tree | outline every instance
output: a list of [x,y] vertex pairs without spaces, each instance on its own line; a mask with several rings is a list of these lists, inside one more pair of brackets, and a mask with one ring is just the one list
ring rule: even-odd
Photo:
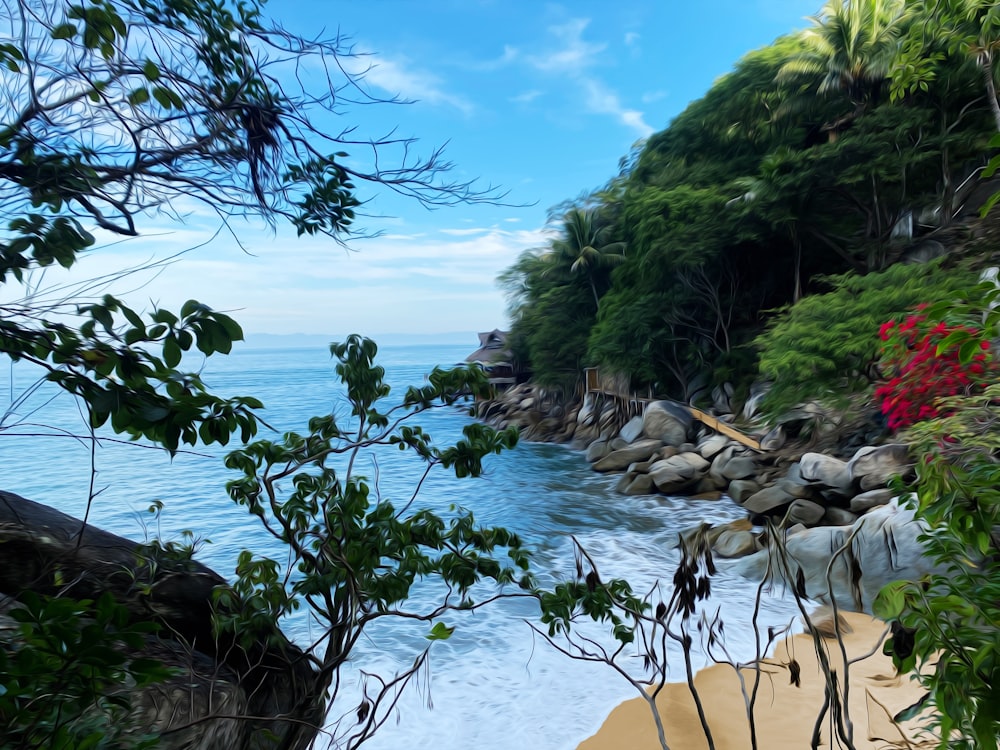
[[[262,16],[261,3],[206,0],[94,0],[88,3],[2,0],[7,29],[0,44],[0,218],[0,284],[23,286],[37,268],[74,265],[100,232],[121,236],[140,235],[142,220],[153,212],[180,213],[182,201],[196,201],[214,210],[223,224],[241,216],[292,224],[299,234],[323,234],[339,242],[353,231],[364,188],[387,188],[428,205],[496,199],[465,182],[448,181],[440,149],[414,160],[412,139],[358,133],[341,119],[344,104],[379,103],[365,95],[343,59],[352,53],[341,40],[296,37]],[[513,569],[494,560],[493,549],[510,548],[514,567],[525,564],[517,538],[503,530],[480,529],[465,512],[449,519],[369,500],[369,485],[350,468],[336,471],[326,464],[328,457],[388,444],[411,450],[431,467],[444,465],[462,477],[479,473],[482,456],[511,445],[515,436],[475,425],[457,446],[437,447],[409,419],[435,404],[454,404],[457,391],[480,392],[485,382],[475,371],[431,375],[431,386],[408,393],[401,407],[379,409],[388,391],[371,342],[354,339],[333,350],[356,410],[348,433],[328,415],[314,419],[307,435],[249,444],[229,459],[243,475],[231,493],[290,548],[295,585],[285,591],[277,562],[242,556],[233,586],[196,568],[187,549],[161,569],[156,555],[178,550],[140,550],[154,590],[163,576],[201,575],[199,606],[212,614],[196,624],[210,634],[200,642],[254,662],[248,642],[258,638],[279,649],[289,648],[277,628],[277,617],[302,602],[327,616],[323,638],[309,650],[312,697],[322,696],[368,621],[398,613],[413,580],[436,576],[451,589],[439,608],[411,615],[431,620],[450,608],[470,608],[469,587],[484,576],[501,583],[513,579]],[[80,398],[91,430],[104,426],[175,452],[183,444],[249,442],[258,430],[260,402],[252,397],[220,398],[209,391],[198,374],[181,370],[183,352],[227,353],[243,334],[236,321],[192,299],[177,312],[155,309],[144,315],[111,296],[38,307],[29,296],[0,305],[0,354],[41,366],[48,380]],[[97,711],[97,725],[123,719],[121,701],[111,694],[109,714],[89,700],[95,684],[145,679],[151,670],[128,669],[99,649],[96,668],[71,653],[53,654],[0,647],[0,670],[22,687],[25,668],[44,663],[58,675],[82,668],[81,679],[64,681],[45,695],[0,690],[0,713],[6,726],[42,722],[49,734],[29,734],[31,746],[90,746],[103,741],[93,722],[68,723],[64,706],[87,705]],[[50,606],[24,590],[48,579],[36,577],[4,593],[24,600],[17,608],[22,642],[38,644],[53,621],[63,631],[78,626],[89,644],[96,632],[131,643],[143,633],[124,624],[118,610],[85,593],[75,605]],[[300,748],[316,730],[298,704],[284,738],[274,724],[258,734]],[[346,744],[359,745],[384,721],[384,693],[369,700]],[[54,599],[72,599],[80,581],[51,560],[39,570],[51,578]],[[3,528],[38,549],[51,539],[15,524]],[[77,557],[90,531],[76,521],[78,531],[61,546]],[[282,472],[295,478],[292,496],[279,499],[273,477]],[[297,64],[322,75],[286,75]],[[448,628],[439,623],[429,635],[440,640]],[[357,166],[365,159],[378,165],[373,171]],[[167,621],[166,636],[180,636]],[[47,699],[54,710],[36,710]]]
[[[265,20],[256,1],[235,5],[197,0],[107,0],[86,4],[3,0],[9,41],[0,46],[0,65],[4,94],[0,104],[0,204],[5,226],[0,241],[0,281],[22,281],[32,269],[58,264],[68,268],[95,242],[94,228],[122,236],[139,234],[138,220],[149,211],[178,211],[173,202],[194,199],[216,211],[223,222],[238,216],[290,222],[300,234],[325,234],[337,240],[353,230],[360,188],[381,186],[433,205],[491,198],[466,184],[441,178],[447,167],[438,150],[422,160],[409,157],[412,140],[388,136],[366,138],[336,120],[341,104],[359,99],[358,80],[336,61],[350,52],[341,41],[299,38]],[[235,430],[247,438],[254,432],[253,401],[225,401],[209,396],[197,376],[176,372],[181,352],[195,346],[206,354],[225,350],[242,335],[234,321],[194,302],[176,314],[156,310],[148,325],[136,312],[109,298],[79,310],[84,322],[78,330],[54,320],[50,309],[40,322],[30,304],[5,304],[0,329],[0,353],[36,362],[50,371],[49,377],[86,400],[95,427],[110,418],[116,429],[162,442],[173,451],[180,441],[226,441]],[[309,63],[327,71],[317,91],[281,73],[289,62]],[[368,172],[356,167],[347,148],[375,151],[377,164],[387,164],[397,152],[403,161]],[[116,328],[123,315],[130,327]]]
[[552,267],[568,267],[571,273],[580,273],[586,277],[593,294],[595,309],[599,306],[599,298],[596,281],[602,271],[618,266],[625,261],[625,243],[606,241],[614,226],[602,222],[596,211],[573,207],[563,217],[561,236],[552,242],[551,250],[543,256]]
[[819,14],[811,18],[813,26],[799,34],[805,49],[788,59],[778,76],[787,77],[803,74],[817,77],[819,93],[846,92],[855,106],[855,115],[876,98],[888,76],[898,51],[900,38],[907,15],[905,0],[829,0]]
[[920,0],[914,3],[915,18],[908,31],[892,72],[893,97],[925,89],[937,77],[939,64],[949,56],[970,61],[977,67],[985,90],[986,102],[993,116],[996,129],[1000,133],[1000,101],[997,90],[997,63],[1000,50],[1000,8],[990,0]]

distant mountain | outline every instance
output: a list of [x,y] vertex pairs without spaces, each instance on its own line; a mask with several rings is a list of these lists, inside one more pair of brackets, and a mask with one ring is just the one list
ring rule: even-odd
[[[479,343],[476,332],[445,332],[441,333],[411,334],[399,333],[376,334],[369,336],[381,346],[420,345],[457,345],[468,344],[471,352]],[[326,347],[331,343],[345,339],[347,334],[281,334],[247,333],[244,346],[252,348],[281,348]]]

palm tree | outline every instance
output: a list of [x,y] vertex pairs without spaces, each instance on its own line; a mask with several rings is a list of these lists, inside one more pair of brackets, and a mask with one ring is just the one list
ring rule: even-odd
[[594,297],[595,307],[599,305],[599,297],[596,282],[596,278],[601,271],[619,265],[625,261],[625,242],[607,242],[611,226],[603,222],[596,211],[573,207],[564,215],[561,236],[552,242],[551,247],[544,257],[551,270],[561,270],[568,269],[572,274],[581,273],[586,275]]
[[909,15],[906,0],[828,0],[822,11],[811,19],[813,26],[800,33],[803,50],[786,62],[778,74],[779,80],[803,74],[819,77],[819,93],[839,91],[847,93],[856,108],[852,117],[857,116],[879,92],[887,79],[899,52],[904,23]]

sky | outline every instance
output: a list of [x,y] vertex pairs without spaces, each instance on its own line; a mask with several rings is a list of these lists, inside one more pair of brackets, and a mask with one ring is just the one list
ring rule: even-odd
[[700,97],[746,53],[808,24],[806,17],[819,11],[819,0],[628,0],[558,4],[517,0],[270,0],[264,11],[294,33],[343,38],[360,57],[343,61],[350,70],[364,73],[361,86],[376,99],[396,98],[406,103],[345,107],[330,129],[357,126],[356,136],[372,138],[391,133],[418,138],[416,152],[425,156],[441,145],[453,167],[448,179],[475,180],[477,188],[504,195],[497,204],[445,206],[432,211],[385,190],[360,189],[365,215],[358,224],[373,237],[348,241],[346,249],[325,238],[298,239],[290,228],[234,224],[240,243],[208,221],[212,213],[197,206],[183,207],[184,223],[151,216],[141,227],[141,238],[102,244],[69,276],[50,269],[40,284],[62,284],[152,262],[163,262],[157,273],[143,272],[116,283],[113,291],[141,309],[155,305],[175,309],[190,297],[232,314],[249,334],[401,334],[475,343],[474,332],[507,326],[506,302],[495,278],[525,250],[546,244],[546,219],[552,207],[602,187],[618,173],[620,159]]

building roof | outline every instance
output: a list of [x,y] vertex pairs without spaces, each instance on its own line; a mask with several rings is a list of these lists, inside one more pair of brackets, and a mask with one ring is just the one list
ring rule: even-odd
[[467,357],[466,362],[476,362],[484,364],[491,364],[510,361],[511,353],[507,346],[508,332],[495,329],[489,332],[482,332],[478,333],[480,347]]

